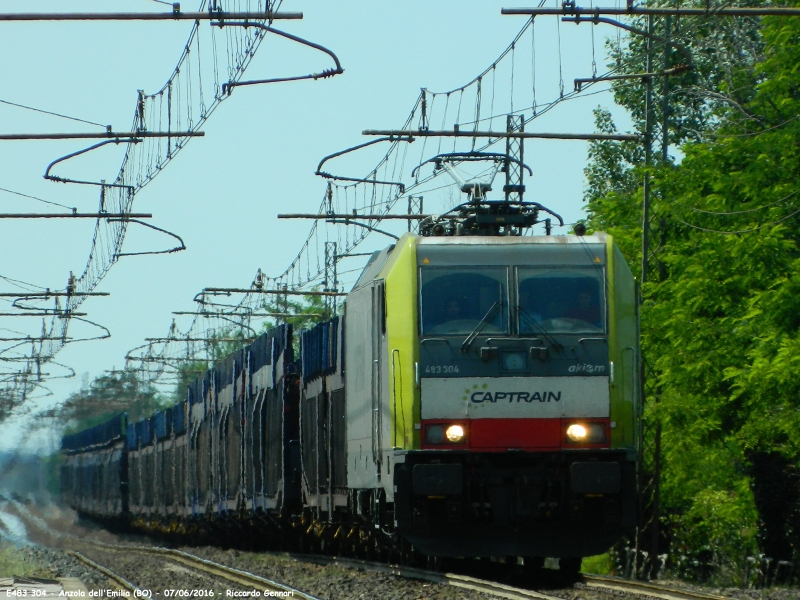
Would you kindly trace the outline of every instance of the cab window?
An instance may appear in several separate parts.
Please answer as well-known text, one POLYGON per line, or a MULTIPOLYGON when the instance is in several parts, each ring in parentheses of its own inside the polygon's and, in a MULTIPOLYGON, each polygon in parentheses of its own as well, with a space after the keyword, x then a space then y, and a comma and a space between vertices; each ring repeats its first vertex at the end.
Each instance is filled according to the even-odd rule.
POLYGON ((542 333, 605 333, 605 290, 603 269, 595 267, 585 268, 566 268, 544 269, 518 268, 518 311, 519 331, 521 335, 534 335, 542 333))
POLYGON ((422 335, 468 335, 479 325, 484 318, 489 318, 481 332, 488 333, 508 333, 508 295, 507 291, 508 269, 501 267, 425 267, 420 270, 420 307, 422 335))

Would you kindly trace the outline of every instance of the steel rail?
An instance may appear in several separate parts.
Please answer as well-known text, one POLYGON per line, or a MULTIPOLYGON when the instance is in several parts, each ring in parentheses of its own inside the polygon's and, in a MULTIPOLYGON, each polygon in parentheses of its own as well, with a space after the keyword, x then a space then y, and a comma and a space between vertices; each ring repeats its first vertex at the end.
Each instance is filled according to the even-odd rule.
MULTIPOLYGON (((307 600, 322 600, 317 597, 287 585, 241 570, 234 568, 178 550, 155 547, 146 547, 134 545, 126 545, 108 544, 79 538, 67 532, 54 531, 52 527, 48 527, 39 519, 30 514, 28 510, 15 503, 20 511, 40 529, 55 534, 59 537, 66 537, 85 544, 118 552, 137 552, 141 554, 165 556, 169 559, 193 568, 248 587, 255 586, 263 591, 280 592, 291 597, 297 597, 307 600)), ((116 581, 132 592, 142 592, 138 588, 112 572, 77 552, 68 550, 66 552, 81 560, 116 581)))
POLYGON ((677 588, 646 582, 628 580, 596 575, 583 575, 583 585, 592 589, 600 589, 629 594, 639 594, 663 600, 728 600, 724 596, 677 588))
POLYGON ((251 586, 261 589, 261 591, 280 592, 307 600, 321 600, 316 597, 292 587, 251 573, 230 567, 178 550, 161 548, 144 549, 136 548, 131 548, 132 550, 149 554, 156 554, 163 555, 174 561, 245 586, 251 586))
POLYGON ((442 573, 416 568, 397 565, 352 559, 314 555, 305 555, 289 554, 289 556, 297 560, 309 562, 326 566, 333 565, 345 568, 389 574, 409 579, 445 584, 455 587, 486 593, 495 596, 515 600, 560 600, 559 598, 534 591, 454 573, 442 573))
POLYGON ((173 561, 214 576, 247 587, 254 587, 263 592, 277 592, 306 600, 322 600, 317 597, 282 583, 206 559, 178 550, 155 547, 150 548, 146 547, 129 545, 114 545, 82 540, 88 544, 118 552, 135 552, 141 554, 163 556, 173 561))
POLYGON ((262 21, 263 20, 299 20, 303 18, 303 12, 223 12, 219 11, 197 12, 184 12, 172 10, 173 12, 157 13, 135 12, 98 13, 0 13, 0 21, 150 21, 225 20, 229 19, 262 21))
MULTIPOLYGON (((531 600, 561 600, 542 593, 457 574, 436 572, 410 567, 360 560, 309 554, 302 554, 277 552, 268 554, 286 557, 299 561, 326 566, 333 565, 351 569, 384 573, 406 578, 445 584, 487 593, 504 598, 531 600)), ((670 587, 647 582, 642 582, 597 575, 581 574, 582 581, 576 585, 600 589, 604 589, 618 593, 642 595, 663 600, 730 600, 726 597, 692 590, 670 587)), ((80 539, 70 534, 57 532, 58 536, 66 536, 91 545, 106 547, 110 549, 146 552, 151 550, 140 546, 112 545, 80 539)), ((154 548, 156 552, 167 554, 186 554, 172 549, 154 548)), ((219 564, 224 569, 229 569, 238 574, 243 572, 219 564)), ((43 524, 33 521, 36 526, 44 530, 43 524)), ((25 508, 15 503, 22 512, 28 512, 25 508)), ((205 560, 191 555, 185 556, 205 560)), ((27 517, 33 519, 32 515, 27 513, 27 517)), ((299 597, 312 598, 308 595, 299 597)), ((52 528, 46 530, 52 533, 52 528)), ((217 565, 211 561, 206 562, 217 565)))
POLYGON ((90 559, 77 551, 65 550, 67 554, 72 556, 94 569, 100 572, 110 579, 118 583, 121 587, 129 592, 136 594, 141 593, 141 591, 138 587, 106 568, 90 559))
MULTIPOLYGON (((482 580, 467 576, 447 573, 445 574, 421 569, 354 559, 331 557, 320 555, 277 552, 267 553, 295 560, 325 566, 333 565, 345 568, 389 574, 409 579, 445 584, 461 588, 484 592, 499 597, 514 600, 563 600, 556 597, 499 583, 482 580)), ((274 585, 283 586, 283 591, 293 592, 295 596, 309 600, 319 600, 311 595, 259 576, 204 559, 178 550, 162 548, 150 548, 132 545, 114 545, 90 541, 65 532, 55 532, 60 536, 65 536, 90 545, 101 547, 116 551, 129 551, 163 555, 172 560, 185 559, 187 566, 198 568, 198 563, 204 567, 212 567, 220 571, 219 577, 241 577, 247 580, 246 585, 274 585)), ((42 524, 33 522, 40 529, 45 530, 42 524)), ((26 508, 18 506, 21 511, 27 512, 26 508)), ((48 527, 47 531, 53 534, 53 529, 48 527)))

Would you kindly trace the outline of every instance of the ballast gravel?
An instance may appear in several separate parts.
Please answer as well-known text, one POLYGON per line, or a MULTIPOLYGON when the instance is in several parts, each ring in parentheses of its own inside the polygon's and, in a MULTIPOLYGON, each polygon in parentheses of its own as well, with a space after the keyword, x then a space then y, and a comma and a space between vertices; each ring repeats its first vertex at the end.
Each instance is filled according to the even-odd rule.
MULTIPOLYGON (((204 546, 182 548, 186 552, 283 583, 327 600, 353 600, 375 598, 379 600, 465 600, 497 598, 489 595, 443 584, 414 581, 395 576, 361 571, 335 566, 321 566, 280 554, 257 553, 204 546)), ((50 505, 46 507, 33 506, 19 513, 27 525, 30 540, 40 544, 76 550, 116 572, 140 587, 152 590, 154 598, 164 598, 164 590, 206 590, 214 592, 214 600, 230 597, 227 590, 245 592, 249 590, 207 575, 199 575, 188 568, 163 558, 152 558, 136 553, 111 552, 80 542, 78 538, 114 544, 161 545, 144 536, 133 534, 114 534, 89 521, 79 521, 71 510, 50 505)), ((90 589, 106 589, 112 587, 104 576, 60 550, 38 546, 30 546, 24 549, 32 562, 46 566, 55 577, 77 577, 90 589)), ((682 581, 658 580, 659 584, 671 584, 678 588, 691 589, 738 600, 800 600, 800 590, 788 588, 756 589, 716 588, 688 584, 682 581)), ((629 594, 592 590, 578 583, 575 587, 555 589, 549 586, 540 592, 567 600, 620 600, 629 594)), ((174 595, 179 600, 201 596, 174 595)))
POLYGON ((495 596, 442 584, 417 581, 380 573, 366 572, 334 566, 322 566, 275 554, 258 553, 202 547, 198 548, 181 548, 187 552, 223 564, 247 571, 269 579, 283 583, 326 600, 472 600, 497 599, 495 596))
POLYGON ((43 572, 47 572, 51 578, 59 578, 66 577, 79 579, 88 589, 99 589, 108 587, 109 583, 105 576, 73 557, 60 550, 51 549, 38 546, 24 546, 20 548, 20 553, 24 560, 38 566, 43 572))
POLYGON ((136 552, 114 550, 96 547, 85 544, 76 544, 76 549, 85 556, 113 572, 146 592, 143 598, 173 598, 177 600, 186 600, 192 598, 211 598, 217 599, 229 597, 228 592, 253 591, 234 583, 193 569, 161 556, 152 556, 136 552))

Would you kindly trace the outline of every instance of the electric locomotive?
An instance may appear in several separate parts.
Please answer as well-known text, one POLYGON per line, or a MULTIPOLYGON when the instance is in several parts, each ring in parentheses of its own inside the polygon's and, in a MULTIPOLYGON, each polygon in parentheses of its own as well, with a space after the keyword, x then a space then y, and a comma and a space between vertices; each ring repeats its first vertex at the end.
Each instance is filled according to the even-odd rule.
POLYGON ((394 245, 372 255, 345 301, 344 314, 300 333, 299 359, 295 361, 292 325, 277 326, 221 362, 187 387, 186 401, 126 427, 124 416, 64 439, 63 494, 78 511, 165 532, 193 531, 277 539, 318 549, 336 544, 341 552, 383 552, 396 557, 413 557, 412 548, 429 557, 524 557, 524 566, 537 568, 545 557, 559 557, 561 571, 576 572, 582 557, 602 553, 636 526, 636 478, 641 404, 638 387, 639 359, 636 283, 611 235, 522 236, 546 209, 537 203, 489 201, 474 192, 470 201, 441 216, 421 223, 419 235, 407 233, 394 245))
POLYGON ((638 388, 639 352, 636 282, 611 235, 515 236, 511 227, 535 220, 540 205, 477 201, 455 209, 460 218, 423 223, 423 236, 405 234, 396 245, 374 255, 345 303, 345 397, 347 421, 347 487, 351 490, 369 490, 388 506, 396 533, 426 555, 445 557, 524 556, 529 564, 541 563, 543 557, 561 557, 562 569, 579 566, 581 557, 603 553, 636 524, 636 472, 640 401, 638 388))

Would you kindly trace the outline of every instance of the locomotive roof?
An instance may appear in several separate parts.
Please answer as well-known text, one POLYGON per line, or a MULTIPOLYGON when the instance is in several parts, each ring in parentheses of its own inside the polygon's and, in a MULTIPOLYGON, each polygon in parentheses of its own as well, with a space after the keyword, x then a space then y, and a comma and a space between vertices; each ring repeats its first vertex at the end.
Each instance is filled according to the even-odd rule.
POLYGON ((465 236, 418 237, 416 241, 417 245, 508 245, 531 244, 605 244, 609 237, 607 233, 599 232, 591 235, 579 236, 574 235, 546 236, 465 236))
MULTIPOLYGON (((550 245, 575 245, 606 244, 610 236, 602 232, 598 232, 591 235, 579 236, 573 235, 543 236, 458 236, 425 237, 412 234, 407 234, 403 236, 402 240, 412 237, 416 246, 427 246, 431 245, 442 246, 504 246, 545 244, 550 245)), ((394 250, 397 245, 391 245, 379 251, 374 252, 365 266, 359 278, 352 289, 357 289, 377 276, 394 250)), ((397 244, 402 245, 401 241, 397 244)))

